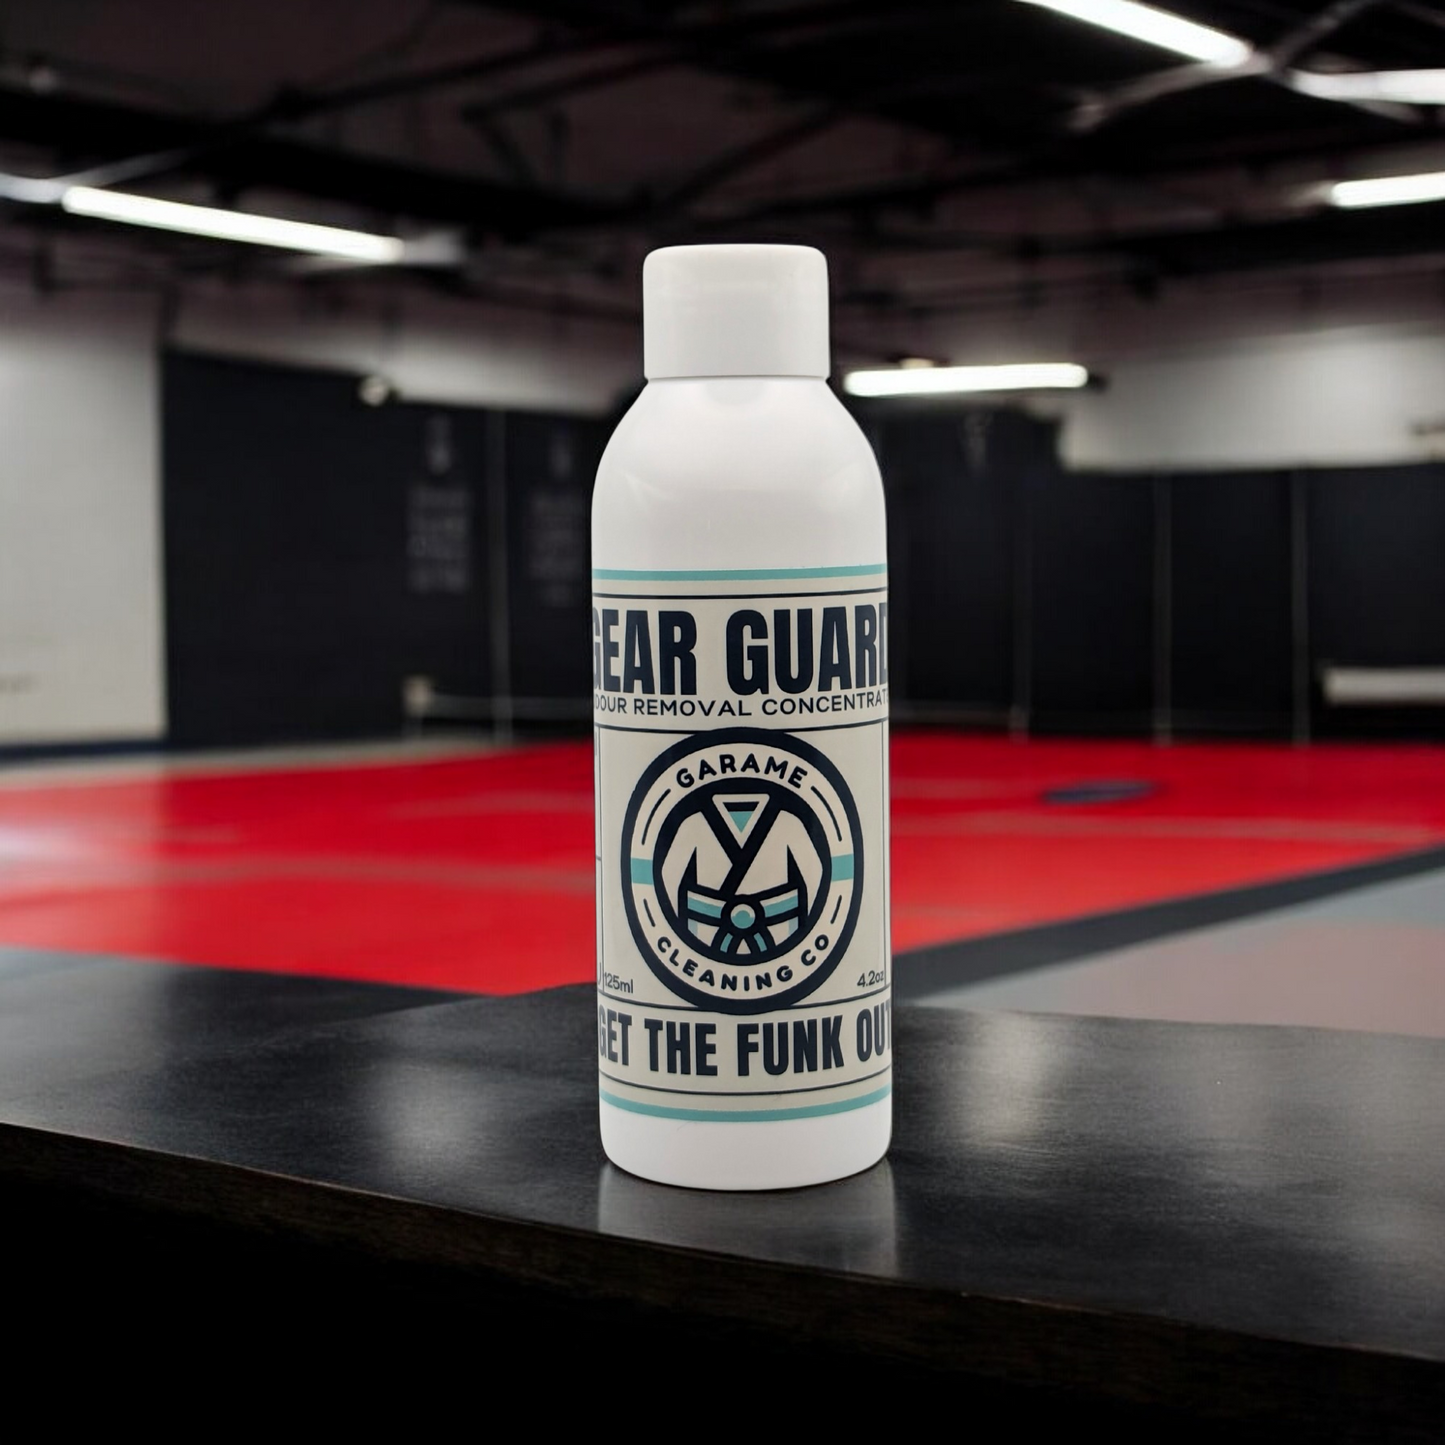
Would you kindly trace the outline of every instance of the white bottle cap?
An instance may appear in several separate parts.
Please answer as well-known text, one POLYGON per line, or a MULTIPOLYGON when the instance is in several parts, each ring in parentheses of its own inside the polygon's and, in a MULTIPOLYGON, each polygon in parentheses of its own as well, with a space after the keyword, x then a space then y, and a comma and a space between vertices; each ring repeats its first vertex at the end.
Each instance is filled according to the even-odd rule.
POLYGON ((668 247, 651 252, 644 261, 644 369, 647 379, 742 376, 792 376, 826 378, 830 372, 827 267, 823 254, 815 248, 789 245, 731 244, 668 247))

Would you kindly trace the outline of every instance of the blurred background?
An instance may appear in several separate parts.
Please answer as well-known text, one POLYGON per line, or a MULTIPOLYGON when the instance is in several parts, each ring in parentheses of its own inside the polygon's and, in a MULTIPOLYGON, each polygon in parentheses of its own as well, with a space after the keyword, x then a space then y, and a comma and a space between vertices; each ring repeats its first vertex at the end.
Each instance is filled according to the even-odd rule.
MULTIPOLYGON (((498 745, 588 732, 589 491, 600 448, 641 384, 640 262, 653 246, 694 241, 801 241, 828 253, 836 380, 878 450, 889 498, 894 719, 933 730, 900 736, 900 804, 927 812, 914 872, 899 819, 900 948, 1344 864, 1445 842, 1439 754, 1384 746, 1445 733, 1445 10, 1426 0, 1182 0, 1154 10, 1120 0, 498 4, 465 0, 33 1, 0 15, 0 762, 358 742, 477 752, 413 770, 424 794, 361 800, 382 774, 265 816, 351 818, 342 843, 284 834, 267 874, 241 814, 278 782, 197 800, 152 780, 141 822, 89 833, 98 793, 10 768, 11 893, 0 900, 0 942, 354 972, 369 944, 297 940, 307 878, 372 894, 403 886, 380 853, 436 863, 424 886, 516 897, 525 879, 471 873, 509 804, 477 802, 487 767, 527 804, 541 870, 588 846, 586 745, 497 751, 498 745), (214 918, 260 919, 259 888, 281 889, 275 945, 243 949, 214 918), (205 851, 224 835, 251 860, 238 876, 205 851), (1000 904, 1044 870, 1052 884, 1024 907, 1000 904), (107 851, 123 833, 146 867, 107 851), (1127 824, 1174 807, 1169 829, 1127 824), (1101 837, 1133 850, 1104 867, 1101 837), (1376 753, 1328 748, 1368 737, 1376 753)), ((543 952, 590 978, 590 858, 564 887, 580 919, 543 952)), ((437 986, 493 986, 444 969, 437 986)))

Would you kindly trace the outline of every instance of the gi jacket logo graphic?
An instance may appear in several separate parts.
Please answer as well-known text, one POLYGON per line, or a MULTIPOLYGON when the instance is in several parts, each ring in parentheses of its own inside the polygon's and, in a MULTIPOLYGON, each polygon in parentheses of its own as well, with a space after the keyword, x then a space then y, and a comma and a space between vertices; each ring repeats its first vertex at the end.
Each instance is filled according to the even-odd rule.
POLYGON ((860 904, 864 862, 860 821, 853 798, 837 767, 817 749, 785 733, 740 728, 693 735, 656 758, 634 790, 624 823, 621 864, 626 911, 634 939, 652 971, 674 993, 694 1004, 722 1012, 753 1013, 789 1006, 813 992, 836 968, 852 937, 860 904))

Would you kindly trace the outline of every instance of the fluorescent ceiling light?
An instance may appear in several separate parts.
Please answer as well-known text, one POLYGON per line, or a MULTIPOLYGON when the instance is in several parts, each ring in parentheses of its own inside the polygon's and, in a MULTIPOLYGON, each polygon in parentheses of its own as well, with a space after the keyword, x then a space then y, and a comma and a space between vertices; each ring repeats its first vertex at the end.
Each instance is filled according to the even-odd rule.
POLYGON ((1022 0, 1022 3, 1037 5, 1200 62, 1221 66, 1239 65, 1250 59, 1254 53, 1252 46, 1239 38, 1134 0, 1022 0))
POLYGON ((1445 104, 1445 69, 1431 69, 1328 74, 1306 71, 1290 71, 1287 78, 1290 88, 1311 97, 1340 102, 1386 102, 1400 104, 1435 105, 1445 104))
POLYGON ((175 202, 152 197, 81 186, 69 186, 59 197, 65 211, 78 215, 239 242, 271 246, 370 264, 395 264, 403 259, 406 243, 398 238, 235 211, 175 202))
POLYGON ((1445 172, 1430 173, 1337 182, 1329 188, 1328 199, 1332 205, 1349 209, 1417 203, 1445 200, 1445 172))
POLYGON ((946 394, 1032 390, 1074 389, 1088 384, 1089 374, 1085 366, 1069 363, 978 366, 926 367, 857 371, 845 375, 843 388, 851 394, 861 396, 884 396, 946 394))

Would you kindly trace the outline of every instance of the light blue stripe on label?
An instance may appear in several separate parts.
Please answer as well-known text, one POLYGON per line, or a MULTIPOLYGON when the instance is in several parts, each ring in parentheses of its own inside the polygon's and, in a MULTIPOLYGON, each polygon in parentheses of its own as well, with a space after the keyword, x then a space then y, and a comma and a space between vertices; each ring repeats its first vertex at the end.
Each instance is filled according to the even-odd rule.
POLYGON ((840 881, 854 879, 854 854, 837 855, 833 860, 833 879, 840 881))
POLYGON ((653 881, 653 865, 651 860, 633 857, 630 861, 630 876, 633 883, 645 884, 650 885, 653 881))
POLYGON ((886 563, 851 566, 804 568, 799 569, 773 568, 699 570, 646 570, 594 568, 591 576, 598 581, 745 581, 877 576, 886 573, 886 563))
POLYGON ((787 1108, 774 1108, 751 1110, 726 1109, 718 1110, 675 1107, 627 1100, 614 1095, 603 1089, 598 1092, 604 1102, 624 1110, 650 1116, 687 1121, 714 1122, 774 1122, 815 1117, 846 1112, 881 1101, 891 1093, 891 1083, 867 1094, 837 1102, 787 1108))

